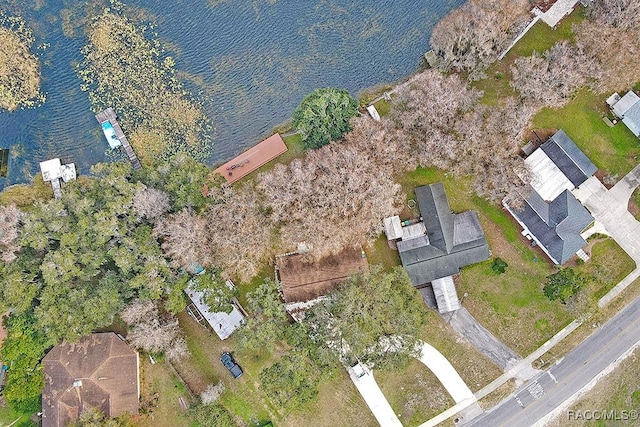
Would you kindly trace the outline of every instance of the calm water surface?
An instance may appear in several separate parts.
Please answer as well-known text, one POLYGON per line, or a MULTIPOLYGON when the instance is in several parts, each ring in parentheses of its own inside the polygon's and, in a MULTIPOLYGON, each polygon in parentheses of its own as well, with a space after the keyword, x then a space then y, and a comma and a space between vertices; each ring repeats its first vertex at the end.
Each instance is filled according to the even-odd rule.
MULTIPOLYGON (((461 4, 463 0, 384 0, 370 1, 326 0, 133 0, 126 4, 155 25, 155 30, 176 60, 176 67, 187 88, 201 100, 216 129, 211 164, 233 157, 270 134, 275 126, 287 120, 304 95, 319 87, 333 86, 344 88, 355 94, 368 87, 397 81, 418 69, 433 26, 443 15, 461 4)), ((0 114, 0 148, 11 148, 8 179, 0 179, 0 187, 29 180, 38 170, 38 161, 60 156, 64 162, 75 162, 81 173, 86 173, 92 164, 109 158, 106 143, 91 111, 87 94, 81 91, 73 66, 82 60, 80 49, 85 43, 80 22, 72 18, 72 32, 62 24, 75 16, 81 2, 74 0, 0 0, 0 8, 21 13, 34 31, 36 51, 42 60, 43 88, 48 100, 36 109, 0 114)))

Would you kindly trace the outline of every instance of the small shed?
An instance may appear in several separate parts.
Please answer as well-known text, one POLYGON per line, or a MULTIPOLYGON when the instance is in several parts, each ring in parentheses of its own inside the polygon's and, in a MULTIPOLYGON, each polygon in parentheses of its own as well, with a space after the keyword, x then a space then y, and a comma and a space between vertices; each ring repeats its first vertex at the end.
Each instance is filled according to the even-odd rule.
POLYGON ((76 169, 74 163, 66 164, 61 164, 60 158, 54 158, 40 163, 40 168, 43 179, 46 182, 50 182, 52 186, 55 198, 58 199, 62 197, 62 193, 60 185, 60 180, 64 181, 65 183, 76 179, 76 169))
POLYGON ((456 310, 460 308, 460 304, 454 282, 452 276, 449 276, 431 281, 438 308, 438 311, 442 314, 448 313, 456 310))
POLYGON ((384 225, 385 233, 388 239, 389 240, 393 240, 397 239, 402 238, 403 234, 403 230, 401 224, 400 218, 396 215, 397 216, 388 217, 383 220, 384 225))
MULTIPOLYGON (((235 302, 232 303, 233 307, 231 313, 221 312, 211 312, 209 306, 203 302, 204 293, 188 287, 185 292, 189 297, 196 309, 198 313, 210 326, 222 341, 227 338, 244 323, 245 317, 235 302)), ((227 279, 227 286, 234 287, 233 283, 227 279)))

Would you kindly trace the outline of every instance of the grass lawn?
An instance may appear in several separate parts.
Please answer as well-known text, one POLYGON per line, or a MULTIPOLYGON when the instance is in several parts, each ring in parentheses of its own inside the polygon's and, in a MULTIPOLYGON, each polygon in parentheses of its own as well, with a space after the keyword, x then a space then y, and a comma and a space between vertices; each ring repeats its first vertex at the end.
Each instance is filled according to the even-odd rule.
POLYGON ((370 265, 381 265, 384 270, 388 271, 392 269, 392 268, 401 264, 398 251, 390 248, 386 237, 383 233, 372 244, 364 246, 364 250, 367 256, 367 260, 370 265))
POLYGON ((433 310, 427 310, 427 326, 422 332, 422 339, 443 354, 456 370, 467 385, 473 391, 477 391, 495 379, 502 373, 500 368, 469 344, 458 336, 456 332, 433 310))
POLYGON ((635 263, 613 239, 608 238, 603 240, 595 241, 591 249, 591 260, 576 267, 576 271, 581 272, 589 278, 586 291, 591 293, 597 300, 603 296, 627 275, 633 271, 635 267, 635 263))
MULTIPOLYGON (((577 411, 617 411, 618 416, 622 417, 622 411, 637 411, 640 407, 640 368, 639 353, 637 349, 633 354, 619 364, 613 372, 599 381, 597 385, 568 410, 577 411)), ((617 426, 638 426, 638 419, 608 421, 598 420, 573 420, 568 418, 568 412, 566 412, 549 425, 555 427, 590 426, 594 427, 617 426)))
POLYGON ((635 219, 640 221, 640 189, 636 189, 632 194, 629 204, 629 210, 634 216, 635 219))
POLYGON ((553 128, 558 129, 562 128, 585 153, 599 169, 620 177, 630 171, 638 162, 637 158, 640 153, 640 141, 628 129, 623 123, 619 123, 610 129, 601 119, 608 114, 604 97, 600 95, 596 95, 586 90, 582 90, 564 107, 560 109, 553 109, 545 108, 534 117, 533 122, 534 128, 544 129, 553 128))
POLYGON ((391 107, 391 101, 385 100, 386 99, 382 99, 373 104, 381 117, 383 117, 389 114, 391 107))
POLYGON ((188 426, 194 425, 186 410, 181 407, 179 400, 181 398, 186 402, 190 402, 190 396, 184 386, 170 370, 168 366, 161 362, 152 365, 146 356, 141 355, 140 363, 141 373, 141 415, 134 418, 134 425, 142 427, 161 427, 188 426))
POLYGON ((0 426, 24 427, 36 427, 38 424, 31 421, 30 418, 30 414, 26 414, 18 412, 13 410, 7 406, 3 399, 0 402, 0 426))
POLYGON ((417 426, 437 415, 455 404, 453 400, 437 378, 424 364, 417 360, 412 360, 404 370, 398 371, 375 370, 374 374, 378 384, 402 423, 406 427, 417 426), (424 391, 429 389, 428 396, 424 391))

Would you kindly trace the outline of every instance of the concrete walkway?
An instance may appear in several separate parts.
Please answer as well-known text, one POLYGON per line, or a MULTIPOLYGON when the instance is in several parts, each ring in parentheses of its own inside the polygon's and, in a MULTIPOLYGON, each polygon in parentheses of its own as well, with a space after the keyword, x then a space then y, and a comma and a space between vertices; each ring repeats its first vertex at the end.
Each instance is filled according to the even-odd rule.
POLYGON ((453 329, 477 349, 500 367, 504 372, 516 365, 522 360, 518 355, 499 340, 489 331, 485 328, 463 307, 450 314, 445 314, 443 317, 450 325, 453 329))
POLYGON ((550 27, 555 28, 556 26, 564 17, 572 12, 579 0, 558 0, 548 11, 539 15, 541 20, 548 24, 550 27))
POLYGON ((430 369, 439 380, 456 403, 470 399, 474 399, 474 395, 447 359, 436 349, 427 343, 423 343, 419 360, 430 369))
POLYGON ((384 427, 403 427, 397 416, 379 387, 373 375, 373 371, 367 370, 367 374, 361 377, 356 376, 352 369, 348 369, 351 379, 380 425, 384 427))

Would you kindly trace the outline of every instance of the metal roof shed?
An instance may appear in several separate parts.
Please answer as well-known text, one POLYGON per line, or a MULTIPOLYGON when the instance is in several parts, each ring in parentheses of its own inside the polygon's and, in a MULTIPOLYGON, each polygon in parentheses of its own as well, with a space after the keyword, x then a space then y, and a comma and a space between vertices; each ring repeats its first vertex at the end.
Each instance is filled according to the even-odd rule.
POLYGON ((199 312, 219 337, 222 341, 227 338, 244 323, 244 316, 234 303, 231 313, 221 312, 210 312, 208 306, 203 301, 204 294, 202 292, 194 290, 188 287, 185 291, 199 312))

